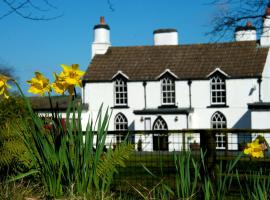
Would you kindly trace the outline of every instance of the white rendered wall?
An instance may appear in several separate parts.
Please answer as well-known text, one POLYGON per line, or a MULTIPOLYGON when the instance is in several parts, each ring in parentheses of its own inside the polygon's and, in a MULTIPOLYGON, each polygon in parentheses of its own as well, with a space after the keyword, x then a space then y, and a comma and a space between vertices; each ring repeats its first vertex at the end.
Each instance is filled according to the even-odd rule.
MULTIPOLYGON (((258 85, 256 79, 226 79, 227 96, 227 103, 228 107, 221 108, 209 107, 211 105, 210 100, 210 84, 209 80, 197 81, 193 81, 191 85, 192 101, 192 106, 194 110, 189 119, 189 128, 210 128, 210 120, 215 111, 219 111, 223 113, 227 120, 227 128, 244 128, 251 125, 246 124, 242 122, 242 126, 236 124, 248 110, 246 104, 258 101, 258 85)), ((89 103, 89 110, 86 114, 94 116, 97 114, 99 108, 102 103, 104 108, 110 108, 114 106, 113 86, 113 82, 106 83, 87 83, 85 86, 85 103, 89 103)), ((139 110, 144 108, 144 90, 142 82, 128 82, 128 104, 129 108, 123 109, 114 109, 112 114, 117 114, 118 112, 122 112, 127 115, 128 121, 131 122, 135 121, 135 130, 144 130, 144 123, 140 123, 141 116, 133 113, 134 110, 139 110)), ((160 81, 155 82, 147 82, 146 91, 146 96, 147 108, 156 108, 161 105, 160 81)), ((179 108, 185 108, 189 106, 189 95, 187 81, 176 81, 176 102, 179 108)), ((186 122, 185 115, 179 115, 185 120, 179 120, 178 123, 173 122, 176 115, 161 115, 166 121, 170 129, 177 129, 186 128, 186 122)), ((114 125, 109 125, 112 130, 114 125)), ((155 119, 151 119, 152 124, 155 119)))
MULTIPOLYGON (((252 128, 255 129, 269 129, 269 122, 268 122, 270 118, 270 111, 253 111, 251 112, 252 122, 252 128), (268 120, 268 121, 266 120, 267 118, 268 120)), ((257 134, 252 134, 252 140, 256 139, 257 136, 260 135, 264 136, 268 143, 269 145, 270 143, 270 133, 265 133, 261 134, 259 133, 255 133, 257 134)))
MULTIPOLYGON (((89 103, 89 110, 83 114, 85 126, 89 115, 95 119, 99 108, 102 103, 104 109, 109 108, 113 108, 109 126, 109 130, 114 130, 114 117, 120 112, 124 114, 128 120, 130 130, 145 130, 144 119, 146 118, 150 118, 152 127, 155 120, 160 116, 165 120, 170 130, 178 129, 179 130, 188 128, 193 129, 211 128, 211 117, 216 111, 220 111, 225 115, 227 122, 227 128, 251 128, 251 115, 246 104, 258 101, 258 86, 257 79, 226 79, 227 103, 228 107, 219 108, 211 107, 210 98, 210 80, 198 80, 192 81, 191 88, 192 107, 194 108, 194 112, 189 115, 187 124, 187 116, 184 114, 174 114, 160 115, 156 114, 146 115, 136 115, 132 112, 135 110, 141 110, 145 108, 144 95, 144 88, 142 82, 127 82, 128 94, 128 108, 114 108, 114 101, 113 82, 103 83, 86 83, 84 90, 84 95, 85 103, 89 103)), ((161 104, 161 85, 160 81, 148 81, 146 87, 146 108, 150 109, 153 108, 157 109, 161 104)), ((176 105, 180 108, 185 108, 189 107, 189 87, 186 81, 176 81, 175 85, 176 89, 176 105)), ((177 135, 171 134, 169 137, 169 151, 178 150, 182 150, 182 135, 177 135), (172 144, 174 140, 177 144, 172 144)), ((153 151, 153 135, 144 135, 146 136, 136 135, 135 142, 139 140, 140 137, 143 137, 143 150, 148 151, 153 151)), ((234 143, 228 147, 231 149, 237 149, 237 135, 231 134, 228 138, 229 142, 234 143)), ((259 121, 266 124, 265 118, 259 121)), ((195 137, 194 140, 199 141, 199 137, 195 137)), ((111 141, 116 139, 110 138, 111 141)))
POLYGON ((262 76, 261 89, 261 95, 262 101, 266 102, 270 102, 270 53, 268 50, 268 53, 266 61, 263 72, 262 76))
POLYGON ((270 112, 268 111, 253 111, 251 112, 252 122, 252 129, 269 129, 270 127, 269 128, 270 112), (268 119, 268 121, 264 120, 267 119, 268 119))

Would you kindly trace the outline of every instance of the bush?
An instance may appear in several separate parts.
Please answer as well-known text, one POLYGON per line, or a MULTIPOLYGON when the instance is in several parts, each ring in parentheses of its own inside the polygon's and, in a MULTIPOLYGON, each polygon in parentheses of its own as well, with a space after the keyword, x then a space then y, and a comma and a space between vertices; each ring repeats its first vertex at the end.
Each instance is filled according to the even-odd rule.
MULTIPOLYGON (((30 166, 29 154, 24 143, 22 139, 18 134, 15 128, 14 128, 21 118, 27 119, 29 115, 25 104, 22 98, 16 97, 11 97, 8 99, 4 99, 0 101, 0 160, 0 173, 4 175, 8 175, 27 170, 30 166)), ((2 175, 1 178, 5 178, 2 175)))

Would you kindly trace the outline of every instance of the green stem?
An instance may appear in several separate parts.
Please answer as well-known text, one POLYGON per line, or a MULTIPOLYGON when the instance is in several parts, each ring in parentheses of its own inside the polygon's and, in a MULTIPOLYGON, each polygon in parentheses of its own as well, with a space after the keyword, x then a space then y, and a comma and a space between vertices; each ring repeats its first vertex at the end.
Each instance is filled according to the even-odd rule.
POLYGON ((12 79, 12 80, 15 84, 19 91, 21 95, 25 101, 29 110, 31 114, 34 114, 33 110, 30 104, 30 103, 24 94, 20 86, 19 85, 16 80, 12 79))

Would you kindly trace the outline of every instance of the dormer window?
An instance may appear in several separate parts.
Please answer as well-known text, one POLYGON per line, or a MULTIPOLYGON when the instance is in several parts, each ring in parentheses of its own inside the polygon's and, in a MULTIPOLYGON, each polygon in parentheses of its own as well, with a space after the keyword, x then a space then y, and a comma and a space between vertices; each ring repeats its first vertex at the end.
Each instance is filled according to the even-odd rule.
POLYGON ((127 91, 127 83, 125 79, 122 78, 119 78, 115 79, 114 89, 115 105, 116 106, 127 106, 128 102, 127 91))
POLYGON ((175 82, 173 78, 167 76, 161 79, 161 91, 162 105, 175 105, 175 82))
POLYGON ((212 76, 210 80, 210 84, 211 92, 210 90, 211 96, 211 105, 225 105, 226 103, 226 86, 225 77, 217 74, 213 76, 212 76))

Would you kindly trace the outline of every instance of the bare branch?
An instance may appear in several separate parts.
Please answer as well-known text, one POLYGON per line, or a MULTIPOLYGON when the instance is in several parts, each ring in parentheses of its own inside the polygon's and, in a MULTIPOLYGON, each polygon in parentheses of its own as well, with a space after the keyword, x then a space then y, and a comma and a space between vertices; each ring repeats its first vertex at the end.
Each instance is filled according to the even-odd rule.
POLYGON ((40 0, 35 2, 34 4, 32 0, 26 0, 22 1, 18 0, 11 0, 13 1, 7 0, 2 0, 2 2, 10 9, 5 13, 1 15, 0 16, 0 20, 12 14, 15 14, 23 18, 31 20, 51 20, 56 19, 62 16, 62 14, 53 16, 41 15, 40 12, 48 12, 52 10, 50 9, 58 9, 47 0, 40 0))
POLYGON ((234 32, 236 27, 240 26, 244 26, 249 20, 253 25, 257 27, 258 33, 261 33, 262 29, 262 19, 265 13, 265 10, 270 1, 268 0, 212 0, 206 5, 209 5, 217 7, 217 11, 213 18, 211 22, 211 30, 206 34, 216 38, 216 37, 220 38, 220 36, 223 38, 228 36, 232 36, 234 32))
POLYGON ((108 6, 109 4, 109 8, 113 13, 115 11, 114 6, 114 5, 111 0, 107 0, 108 6))

